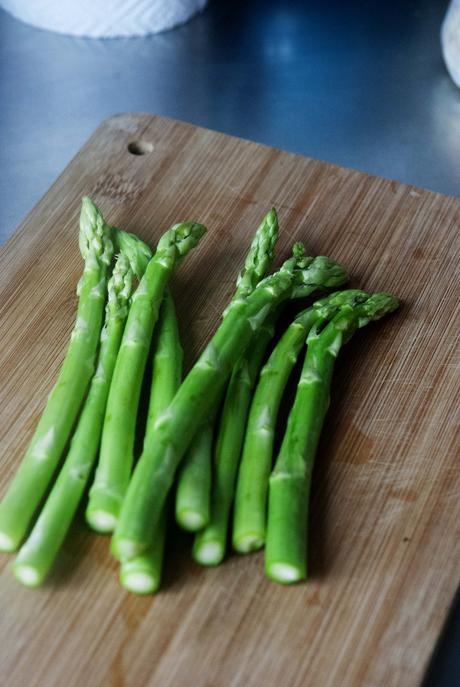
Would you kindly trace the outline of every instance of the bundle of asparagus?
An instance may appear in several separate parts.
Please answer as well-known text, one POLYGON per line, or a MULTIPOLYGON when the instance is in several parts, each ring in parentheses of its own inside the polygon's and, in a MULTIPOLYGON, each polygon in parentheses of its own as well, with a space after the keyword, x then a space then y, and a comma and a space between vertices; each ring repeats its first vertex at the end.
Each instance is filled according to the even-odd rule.
POLYGON ((77 317, 65 361, 28 450, 0 506, 0 550, 13 551, 23 544, 12 567, 18 580, 29 587, 41 584, 53 565, 97 464, 86 510, 87 523, 98 532, 112 532, 111 551, 120 561, 120 584, 130 591, 142 594, 155 592, 160 585, 167 524, 172 512, 179 526, 194 533, 193 558, 202 565, 218 565, 225 557, 231 509, 233 505, 232 548, 243 554, 266 546, 266 574, 275 581, 288 584, 305 578, 308 504, 313 463, 328 404, 335 358, 356 330, 399 306, 394 296, 349 289, 329 294, 298 314, 266 356, 284 303, 343 285, 348 277, 342 266, 326 257, 308 258, 298 242, 280 269, 267 276, 279 232, 276 211, 271 209, 256 232, 230 302, 215 333, 182 382, 182 356, 177 319, 168 283, 174 268, 199 241, 206 229, 193 221, 175 225, 160 238, 155 253, 134 235, 109 226, 93 203, 85 197, 80 218, 80 249, 86 265, 80 282, 77 317), (272 468, 277 416, 284 391, 304 344, 307 351, 279 454, 272 468), (150 351, 153 358, 150 397, 143 449, 133 471, 134 447, 142 384, 150 351), (48 489, 48 494, 29 536, 25 536, 48 489), (68 454, 62 454, 70 438, 68 454))

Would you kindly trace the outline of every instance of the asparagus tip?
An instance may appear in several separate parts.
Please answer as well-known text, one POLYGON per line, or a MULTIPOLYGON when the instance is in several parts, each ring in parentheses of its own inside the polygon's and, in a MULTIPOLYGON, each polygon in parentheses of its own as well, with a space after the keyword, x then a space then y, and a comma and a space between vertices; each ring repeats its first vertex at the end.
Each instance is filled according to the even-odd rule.
POLYGON ((272 207, 267 214, 266 219, 272 224, 274 224, 278 222, 278 218, 276 208, 272 207))

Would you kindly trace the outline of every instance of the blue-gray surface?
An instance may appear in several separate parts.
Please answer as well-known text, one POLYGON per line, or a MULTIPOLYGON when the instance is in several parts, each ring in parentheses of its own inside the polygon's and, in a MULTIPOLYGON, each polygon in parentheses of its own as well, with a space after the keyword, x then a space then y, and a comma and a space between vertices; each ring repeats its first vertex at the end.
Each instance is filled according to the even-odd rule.
POLYGON ((148 111, 181 119, 326 160, 456 195, 460 194, 460 94, 445 72, 439 44, 439 30, 446 3, 438 0, 414 0, 402 2, 308 2, 304 0, 263 0, 222 2, 212 0, 207 10, 182 28, 150 38, 97 41, 72 38, 29 28, 0 11, 0 166, 0 239, 6 237, 37 201, 102 119, 122 111, 148 111))
MULTIPOLYGON (((447 2, 441 0, 369 1, 245 0, 211 1, 207 10, 180 29, 149 38, 96 41, 71 38, 28 28, 0 10, 0 241, 5 240, 55 179, 102 119, 122 111, 145 111, 175 117, 218 130, 453 195, 460 195, 460 91, 451 83, 443 65, 439 41, 440 26, 447 2)), ((460 684, 460 636, 452 621, 429 676, 427 686, 450 687, 460 684)))

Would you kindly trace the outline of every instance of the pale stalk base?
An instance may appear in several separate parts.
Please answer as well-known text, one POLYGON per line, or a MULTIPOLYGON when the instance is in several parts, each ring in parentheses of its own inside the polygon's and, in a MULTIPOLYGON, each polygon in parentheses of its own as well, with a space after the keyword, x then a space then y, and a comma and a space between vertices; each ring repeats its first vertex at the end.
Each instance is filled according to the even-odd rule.
POLYGON ((219 565, 222 561, 224 556, 224 552, 221 545, 216 542, 207 542, 193 549, 193 557, 196 562, 202 565, 211 566, 219 565))
POLYGON ((89 526, 98 533, 105 534, 112 533, 116 527, 117 519, 115 515, 109 512, 101 510, 92 510, 86 512, 86 521, 89 526))
POLYGON ((39 574, 37 570, 31 566, 17 564, 13 566, 14 574, 18 581, 24 585, 28 587, 36 587, 41 584, 41 579, 39 574))
POLYGON ((256 534, 252 535, 248 534, 240 537, 236 540, 233 540, 233 547, 235 551, 242 554, 250 553, 262 549, 264 545, 265 541, 263 538, 256 534))
POLYGON ((120 574, 120 583, 124 588, 133 593, 140 594, 150 594, 156 592, 159 586, 159 581, 146 572, 138 571, 124 571, 122 567, 120 574))
POLYGON ((189 510, 183 510, 176 513, 176 520, 182 529, 192 532, 196 532, 204 528, 207 524, 205 519, 202 514, 195 511, 189 510))
POLYGON ((266 574, 271 579, 282 584, 291 584, 299 581, 304 578, 302 572, 294 566, 284 563, 272 563, 266 567, 266 574))
POLYGON ((0 551, 5 552, 11 552, 15 551, 17 547, 14 541, 10 536, 3 532, 0 532, 0 551))

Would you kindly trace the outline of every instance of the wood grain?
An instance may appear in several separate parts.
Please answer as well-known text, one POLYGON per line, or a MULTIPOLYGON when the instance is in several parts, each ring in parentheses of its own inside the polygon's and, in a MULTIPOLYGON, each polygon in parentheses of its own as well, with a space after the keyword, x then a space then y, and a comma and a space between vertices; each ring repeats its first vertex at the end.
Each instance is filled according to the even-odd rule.
POLYGON ((80 517, 67 540, 56 569, 44 589, 25 591, 13 580, 6 555, 1 558, 1 608, 0 631, 1 673, 8 686, 219 687, 301 686, 326 687, 410 687, 419 685, 451 604, 459 572, 460 483, 456 457, 459 402, 455 344, 458 332, 458 261, 460 201, 158 117, 128 114, 105 121, 3 248, 0 257, 1 488, 2 494, 26 447, 62 359, 75 311, 75 287, 81 268, 77 242, 78 207, 83 193, 93 196, 111 222, 135 232, 152 244, 173 221, 196 218, 208 226, 209 234, 176 272, 174 288, 189 365, 215 328, 256 225, 271 204, 278 208, 282 230, 278 258, 283 259, 294 240, 303 239, 311 254, 328 254, 346 264, 356 284, 370 290, 391 290, 404 301, 399 313, 357 335, 338 365, 333 399, 315 469, 309 550, 311 577, 305 585, 282 589, 264 578, 261 555, 231 557, 218 569, 205 571, 190 561, 190 539, 177 537, 167 552, 164 589, 154 598, 135 598, 117 586, 117 566, 108 554, 107 539, 87 533, 80 517), (154 145, 149 155, 131 155, 126 147, 135 140, 154 145))

